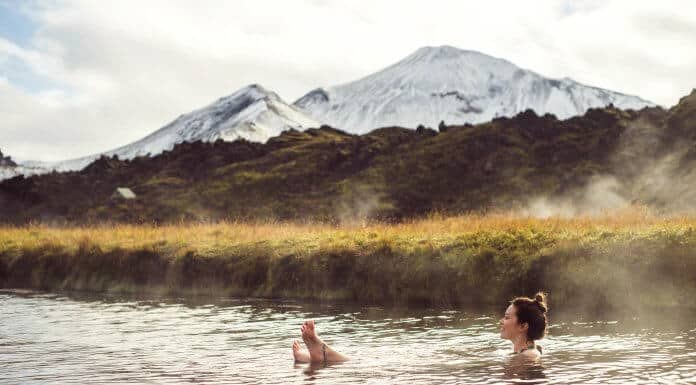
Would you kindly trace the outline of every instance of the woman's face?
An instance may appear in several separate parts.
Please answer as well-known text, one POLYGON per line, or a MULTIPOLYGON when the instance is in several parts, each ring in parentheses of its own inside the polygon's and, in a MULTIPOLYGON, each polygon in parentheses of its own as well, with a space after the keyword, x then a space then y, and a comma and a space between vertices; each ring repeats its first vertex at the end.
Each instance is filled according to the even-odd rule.
POLYGON ((516 310, 512 304, 506 310, 504 315, 500 322, 501 328, 501 332, 500 337, 503 339, 513 340, 517 338, 520 334, 526 333, 524 326, 519 324, 516 314, 516 310))

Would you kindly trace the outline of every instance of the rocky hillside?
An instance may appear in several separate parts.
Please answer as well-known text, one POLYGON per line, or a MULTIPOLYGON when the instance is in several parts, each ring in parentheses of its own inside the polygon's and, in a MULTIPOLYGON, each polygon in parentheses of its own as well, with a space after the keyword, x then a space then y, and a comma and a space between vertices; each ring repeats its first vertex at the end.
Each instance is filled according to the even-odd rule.
POLYGON ((245 140, 184 143, 153 158, 139 157, 130 160, 102 157, 79 172, 55 173, 25 178, 20 176, 0 183, 0 221, 19 223, 35 220, 54 222, 124 221, 133 222, 266 218, 340 221, 367 218, 398 220, 437 212, 451 214, 475 210, 516 209, 535 215, 584 213, 625 206, 638 202, 665 211, 692 211, 696 206, 696 194, 693 190, 696 174, 696 91, 669 110, 656 107, 625 111, 612 107, 588 110, 584 115, 561 121, 551 114, 539 116, 530 109, 511 118, 497 118, 484 124, 443 126, 437 131, 425 128, 414 130, 396 127, 381 128, 358 136, 325 126, 304 131, 289 130, 263 144, 245 140), (129 187, 137 197, 126 201, 112 197, 116 187, 129 187))
POLYGON ((0 153, 0 180, 9 178, 17 175, 16 169, 17 165, 9 156, 4 156, 1 150, 0 153))
POLYGON ((15 167, 18 165, 8 156, 4 156, 1 150, 0 152, 0 167, 15 167))

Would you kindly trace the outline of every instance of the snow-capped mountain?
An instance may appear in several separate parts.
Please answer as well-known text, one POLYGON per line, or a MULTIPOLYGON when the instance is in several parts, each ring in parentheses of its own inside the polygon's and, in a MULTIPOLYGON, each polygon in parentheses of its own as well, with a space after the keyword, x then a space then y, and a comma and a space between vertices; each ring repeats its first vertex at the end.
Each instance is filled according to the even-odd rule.
POLYGON ((420 124, 434 128, 442 120, 449 124, 478 123, 485 122, 500 116, 511 116, 530 108, 540 114, 551 113, 562 119, 584 113, 588 108, 605 106, 610 104, 623 109, 637 109, 655 104, 637 97, 584 85, 567 78, 557 80, 547 78, 502 59, 492 57, 479 52, 463 50, 450 46, 422 47, 402 60, 378 72, 353 82, 324 89, 315 89, 293 103, 316 119, 335 127, 354 133, 363 133, 379 127, 394 126, 414 128, 420 124))
POLYGON ((138 156, 155 155, 172 148, 177 144, 183 142, 222 140, 231 141, 240 138, 258 142, 264 142, 286 130, 292 128, 301 130, 313 127, 320 127, 319 123, 296 108, 286 103, 275 93, 265 89, 259 85, 253 84, 239 90, 228 96, 219 99, 208 106, 180 116, 175 120, 140 140, 116 149, 103 153, 75 159, 57 162, 42 162, 32 161, 22 162, 21 165, 36 170, 50 171, 52 169, 59 171, 80 170, 102 155, 111 156, 116 155, 121 159, 131 159, 138 156))
POLYGON ((584 85, 567 78, 556 80, 522 69, 507 61, 480 53, 447 46, 421 48, 404 59, 378 72, 353 82, 325 89, 315 89, 299 99, 292 105, 287 104, 278 95, 255 84, 246 87, 207 106, 184 115, 142 139, 111 151, 75 159, 57 162, 22 161, 15 167, 0 169, 0 180, 21 174, 28 175, 52 171, 80 170, 102 155, 128 159, 149 154, 156 155, 184 141, 204 141, 245 139, 263 142, 289 128, 301 130, 326 124, 352 133, 361 134, 380 127, 397 126, 414 128, 420 124, 434 128, 442 119, 448 124, 479 123, 501 116, 511 116, 530 108, 539 114, 552 113, 561 119, 582 114, 589 108, 613 104, 617 107, 637 109, 655 104, 637 97, 584 85))

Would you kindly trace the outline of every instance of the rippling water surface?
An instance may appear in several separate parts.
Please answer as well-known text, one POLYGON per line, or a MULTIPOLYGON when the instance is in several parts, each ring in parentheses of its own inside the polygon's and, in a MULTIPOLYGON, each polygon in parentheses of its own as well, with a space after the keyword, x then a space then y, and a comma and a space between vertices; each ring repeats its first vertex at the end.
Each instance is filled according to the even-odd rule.
POLYGON ((140 299, 106 296, 82 297, 0 291, 0 383, 247 383, 280 384, 388 383, 395 384, 488 383, 514 382, 527 383, 691 383, 696 382, 696 320, 691 316, 675 316, 666 312, 660 321, 634 316, 617 319, 587 320, 569 317, 554 321, 543 344, 545 351, 540 364, 522 368, 510 360, 511 343, 500 340, 497 321, 504 308, 477 311, 432 309, 416 310, 398 310, 373 307, 304 305, 300 303, 238 300, 140 299), (300 323, 307 318, 316 319, 318 331, 325 341, 353 358, 350 362, 325 367, 294 363, 291 353, 292 339, 299 338, 300 323))

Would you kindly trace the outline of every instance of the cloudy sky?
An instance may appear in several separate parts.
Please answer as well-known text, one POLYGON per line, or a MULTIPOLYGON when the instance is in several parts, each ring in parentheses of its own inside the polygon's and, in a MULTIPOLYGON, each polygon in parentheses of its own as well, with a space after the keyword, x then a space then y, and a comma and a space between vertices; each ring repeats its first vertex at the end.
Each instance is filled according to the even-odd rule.
POLYGON ((180 115, 203 106, 246 85, 257 82, 291 102, 313 88, 343 83, 365 76, 399 60, 423 46, 449 45, 481 51, 550 77, 569 77, 586 84, 637 95, 669 108, 696 85, 696 1, 639 2, 618 0, 586 1, 494 1, 404 1, 347 0, 225 1, 0 1, 0 151, 19 159, 60 160, 101 152, 137 140, 180 115))

